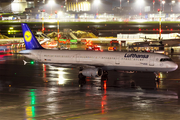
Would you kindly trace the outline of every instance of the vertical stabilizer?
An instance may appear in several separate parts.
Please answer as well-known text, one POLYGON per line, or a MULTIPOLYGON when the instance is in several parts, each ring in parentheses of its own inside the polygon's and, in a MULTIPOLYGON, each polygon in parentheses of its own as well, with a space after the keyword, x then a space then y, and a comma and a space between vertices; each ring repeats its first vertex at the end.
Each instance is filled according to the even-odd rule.
POLYGON ((23 34, 25 44, 26 48, 27 49, 44 49, 39 43, 34 35, 26 23, 21 23, 23 34))

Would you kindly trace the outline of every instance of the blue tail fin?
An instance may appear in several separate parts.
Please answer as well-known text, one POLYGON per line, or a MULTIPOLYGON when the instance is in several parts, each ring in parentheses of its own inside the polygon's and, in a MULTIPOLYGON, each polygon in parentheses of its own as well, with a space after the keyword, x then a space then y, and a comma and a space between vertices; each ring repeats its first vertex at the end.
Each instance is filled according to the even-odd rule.
POLYGON ((32 32, 26 23, 21 23, 23 34, 25 45, 27 50, 28 49, 44 49, 39 43, 36 38, 33 34, 32 32))

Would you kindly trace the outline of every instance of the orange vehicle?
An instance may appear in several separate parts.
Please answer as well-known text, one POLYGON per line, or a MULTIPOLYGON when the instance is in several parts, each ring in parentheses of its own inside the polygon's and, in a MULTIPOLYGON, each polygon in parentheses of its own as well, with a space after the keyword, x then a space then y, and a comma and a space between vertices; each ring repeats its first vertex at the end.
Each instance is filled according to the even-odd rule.
POLYGON ((117 51, 117 47, 108 47, 108 51, 117 51))
POLYGON ((113 47, 108 47, 108 51, 114 51, 113 47))
POLYGON ((97 45, 94 45, 93 50, 96 51, 101 51, 101 47, 97 45))
POLYGON ((90 40, 86 40, 86 45, 92 45, 92 41, 90 40))
POLYGON ((86 48, 86 50, 99 51, 103 51, 100 46, 96 45, 92 46, 94 45, 87 45, 86 48))

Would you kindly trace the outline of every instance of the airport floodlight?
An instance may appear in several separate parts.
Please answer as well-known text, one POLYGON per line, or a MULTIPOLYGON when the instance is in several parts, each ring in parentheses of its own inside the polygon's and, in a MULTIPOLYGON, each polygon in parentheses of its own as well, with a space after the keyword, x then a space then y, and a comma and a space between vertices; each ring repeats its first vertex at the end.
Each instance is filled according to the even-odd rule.
POLYGON ((53 5, 55 5, 55 1, 53 0, 49 0, 48 3, 48 4, 53 5))
POLYGON ((60 11, 59 10, 58 15, 62 15, 63 13, 64 12, 60 11))
POLYGON ((145 1, 143 0, 136 0, 136 3, 140 5, 143 5, 145 1))
POLYGON ((52 6, 55 5, 55 1, 53 0, 49 0, 48 3, 51 7, 51 16, 52 14, 52 6))
POLYGON ((162 1, 163 7, 163 13, 164 11, 164 7, 165 1, 164 0, 162 1))
POLYGON ((98 5, 102 2, 99 0, 94 0, 95 5, 99 6, 98 5))

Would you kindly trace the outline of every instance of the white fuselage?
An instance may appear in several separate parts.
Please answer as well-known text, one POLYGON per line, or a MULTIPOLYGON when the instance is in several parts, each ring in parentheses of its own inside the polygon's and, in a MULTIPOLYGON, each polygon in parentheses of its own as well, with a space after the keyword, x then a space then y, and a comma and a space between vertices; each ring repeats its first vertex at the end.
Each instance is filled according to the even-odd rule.
POLYGON ((105 70, 116 70, 137 71, 141 71, 160 72, 166 72, 173 71, 177 69, 178 65, 172 61, 169 61, 171 59, 170 58, 164 55, 151 53, 129 52, 108 52, 88 51, 71 51, 51 50, 26 50, 19 52, 25 54, 23 55, 31 59, 44 63, 58 64, 83 65, 87 65, 99 67, 103 68, 105 70), (166 59, 165 60, 162 61, 161 59, 166 59), (169 59, 169 60, 165 61, 168 59, 169 59))

